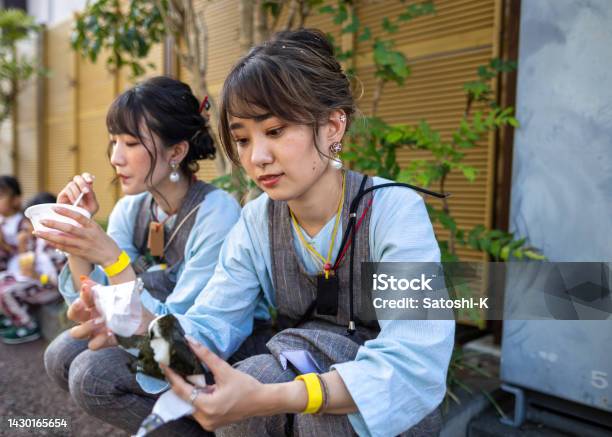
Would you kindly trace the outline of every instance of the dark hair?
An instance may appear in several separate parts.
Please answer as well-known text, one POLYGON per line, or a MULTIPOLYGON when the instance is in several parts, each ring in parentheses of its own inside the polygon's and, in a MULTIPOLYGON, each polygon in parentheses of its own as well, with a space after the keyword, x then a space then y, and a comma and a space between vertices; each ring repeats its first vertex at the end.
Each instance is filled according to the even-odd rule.
POLYGON ((19 181, 15 177, 7 175, 2 175, 0 178, 0 193, 6 193, 12 196, 21 196, 22 194, 21 187, 19 181))
POLYGON ((347 129, 355 110, 355 106, 349 81, 335 57, 333 47, 321 31, 314 29, 301 29, 293 31, 283 31, 275 34, 271 40, 253 48, 234 65, 223 85, 221 96, 219 130, 221 142, 227 155, 234 163, 239 163, 229 126, 229 117, 253 118, 264 113, 269 113, 286 121, 311 126, 317 150, 316 137, 319 126, 327 121, 331 111, 341 109, 347 114, 347 129))
MULTIPOLYGON (((189 142, 189 151, 179 166, 181 171, 190 176, 199 170, 198 160, 214 159, 216 150, 207 119, 200 112, 200 103, 193 94, 191 88, 186 84, 166 76, 157 76, 149 79, 124 92, 113 101, 107 114, 106 123, 110 134, 128 134, 140 140, 144 147, 142 128, 147 129, 150 137, 154 140, 151 133, 155 134, 162 142, 162 147, 169 147, 182 141, 189 142)), ((151 161, 151 167, 146 179, 150 181, 157 161, 157 148, 151 151, 147 148, 151 161)))
POLYGON ((47 203, 56 203, 56 196, 51 193, 47 192, 40 192, 30 198, 26 201, 24 205, 24 209, 28 208, 35 205, 47 203))

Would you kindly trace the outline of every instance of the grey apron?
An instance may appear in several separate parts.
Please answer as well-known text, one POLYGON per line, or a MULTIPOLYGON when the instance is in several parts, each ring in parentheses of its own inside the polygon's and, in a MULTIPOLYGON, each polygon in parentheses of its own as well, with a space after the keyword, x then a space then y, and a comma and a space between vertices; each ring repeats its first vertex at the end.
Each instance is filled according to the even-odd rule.
MULTIPOLYGON (((273 276, 279 324, 282 328, 286 328, 280 336, 276 336, 273 340, 272 349, 283 348, 282 343, 294 336, 310 343, 322 335, 336 338, 329 346, 330 337, 315 342, 324 350, 330 347, 336 351, 340 343, 345 348, 355 353, 337 362, 353 360, 360 344, 369 339, 376 337, 379 330, 377 322, 367 324, 359 321, 358 316, 357 331, 351 338, 345 335, 349 320, 349 270, 348 253, 343 259, 336 271, 339 284, 338 311, 336 316, 318 315, 315 310, 312 318, 299 326, 295 326, 305 314, 316 297, 316 275, 309 275, 295 252, 294 247, 291 216, 286 202, 270 200, 268 205, 270 245, 273 276)), ((369 231, 370 209, 363 218, 355 243, 355 258, 354 290, 361 290, 360 262, 370 260, 369 231)), ((347 170, 345 196, 341 218, 343 235, 347 228, 350 202, 358 193, 363 176, 347 170)), ((316 361, 326 370, 331 364, 320 351, 307 349, 317 358, 323 362, 316 361)), ((357 218, 361 217, 372 196, 370 192, 363 199, 357 212, 357 218)), ((362 311, 361 292, 354 292, 355 313, 359 315, 362 311)), ((369 188, 373 183, 369 177, 364 188, 369 188)))
MULTIPOLYGON (((309 319, 304 322, 303 317, 316 296, 316 277, 307 274, 301 261, 295 252, 291 216, 286 202, 270 200, 268 205, 269 221, 270 249, 278 317, 281 326, 294 326, 283 330, 272 338, 266 346, 279 362, 281 352, 291 350, 305 350, 309 352, 323 372, 329 371, 331 365, 354 360, 359 348, 364 342, 377 336, 380 329, 377 322, 365 323, 359 319, 359 314, 367 311, 365 307, 366 302, 362 301, 360 263, 370 260, 369 232, 371 208, 366 212, 356 237, 355 245, 354 282, 354 305, 356 317, 356 333, 350 336, 346 334, 349 320, 349 265, 347 253, 336 271, 339 281, 338 316, 319 315, 315 311, 309 319)), ((344 234, 349 218, 350 201, 358 194, 363 175, 347 170, 345 196, 341 219, 344 234)), ((437 435, 440 428, 440 412, 436 409, 404 434, 411 436, 426 436, 437 435)), ((334 434, 352 433, 351 427, 347 425, 348 419, 343 423, 328 415, 329 423, 321 429, 333 429, 334 434)), ((372 197, 371 191, 362 200, 357 211, 357 219, 361 218, 372 197)), ((368 177, 365 188, 372 186, 372 179, 368 177)))
POLYGON ((149 227, 151 220, 151 209, 153 198, 150 193, 145 196, 140 205, 134 230, 133 243, 138 250, 139 256, 132 264, 138 276, 142 279, 144 286, 154 298, 164 301, 173 290, 176 284, 178 273, 184 260, 185 247, 197 215, 197 210, 204 200, 207 194, 218 188, 201 181, 196 181, 190 187, 181 206, 171 231, 164 233, 164 245, 166 245, 171 235, 177 233, 164 252, 164 257, 168 266, 165 270, 146 271, 152 264, 146 259, 149 227))

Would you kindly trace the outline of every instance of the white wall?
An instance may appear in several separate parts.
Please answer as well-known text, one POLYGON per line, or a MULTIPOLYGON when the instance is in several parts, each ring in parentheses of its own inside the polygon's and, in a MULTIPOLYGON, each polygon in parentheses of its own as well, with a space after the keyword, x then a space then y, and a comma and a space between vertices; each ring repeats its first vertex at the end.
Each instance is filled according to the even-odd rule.
POLYGON ((28 10, 29 14, 35 17, 38 23, 43 23, 50 27, 54 26, 54 25, 66 20, 72 16, 75 11, 82 10, 85 6, 87 0, 28 0, 28 10))
MULTIPOLYGON (((521 14, 517 98, 517 116, 521 124, 515 135, 510 222, 510 229, 520 237, 525 237, 551 261, 589 261, 612 262, 612 50, 612 0, 524 0, 521 5, 521 14)), ((501 377, 504 381, 612 412, 612 348, 612 318, 600 321, 528 320, 505 320, 502 347, 501 377)), ((507 296, 522 292, 520 288, 509 285, 507 296)))
POLYGON ((545 255, 552 261, 612 261, 612 50, 612 0, 538 0, 522 2, 517 99, 517 116, 521 124, 515 135, 510 228, 522 237, 528 237, 531 244, 542 249, 545 255))

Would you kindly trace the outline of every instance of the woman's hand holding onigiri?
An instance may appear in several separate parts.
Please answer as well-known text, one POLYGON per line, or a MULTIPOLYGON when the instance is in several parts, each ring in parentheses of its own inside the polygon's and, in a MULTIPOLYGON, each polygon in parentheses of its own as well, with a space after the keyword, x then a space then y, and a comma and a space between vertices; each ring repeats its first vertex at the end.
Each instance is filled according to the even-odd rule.
POLYGON ((292 382, 280 384, 263 384, 251 376, 234 368, 207 348, 188 337, 189 344, 196 355, 206 366, 214 376, 215 384, 202 389, 191 384, 167 366, 160 364, 162 369, 174 392, 183 399, 193 404, 196 410, 193 416, 204 429, 211 431, 223 426, 240 421, 249 417, 278 414, 282 412, 298 412, 304 409, 307 402, 307 395, 302 382, 292 382))

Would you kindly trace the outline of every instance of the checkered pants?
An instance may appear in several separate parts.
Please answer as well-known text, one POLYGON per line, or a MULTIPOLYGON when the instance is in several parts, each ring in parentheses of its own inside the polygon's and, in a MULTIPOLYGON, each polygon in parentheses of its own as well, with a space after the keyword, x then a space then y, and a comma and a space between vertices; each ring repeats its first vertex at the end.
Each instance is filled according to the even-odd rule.
MULTIPOLYGON (((333 363, 346 361, 354 358, 358 345, 344 337, 328 330, 292 328, 284 330, 275 336, 266 344, 271 353, 253 356, 234 365, 237 369, 252 376, 262 383, 280 383, 292 381, 297 375, 288 367, 284 370, 277 357, 282 350, 309 350, 319 365, 326 370, 333 363)), ((215 430, 216 437, 277 436, 321 437, 352 436, 356 435, 346 415, 330 415, 283 414, 274 416, 255 417, 215 430)), ((437 436, 442 428, 440 409, 436 409, 418 423, 400 435, 408 437, 428 437, 437 436)), ((318 322, 309 322, 310 327, 316 327, 318 322)), ((338 329, 344 332, 344 326, 338 329)))

